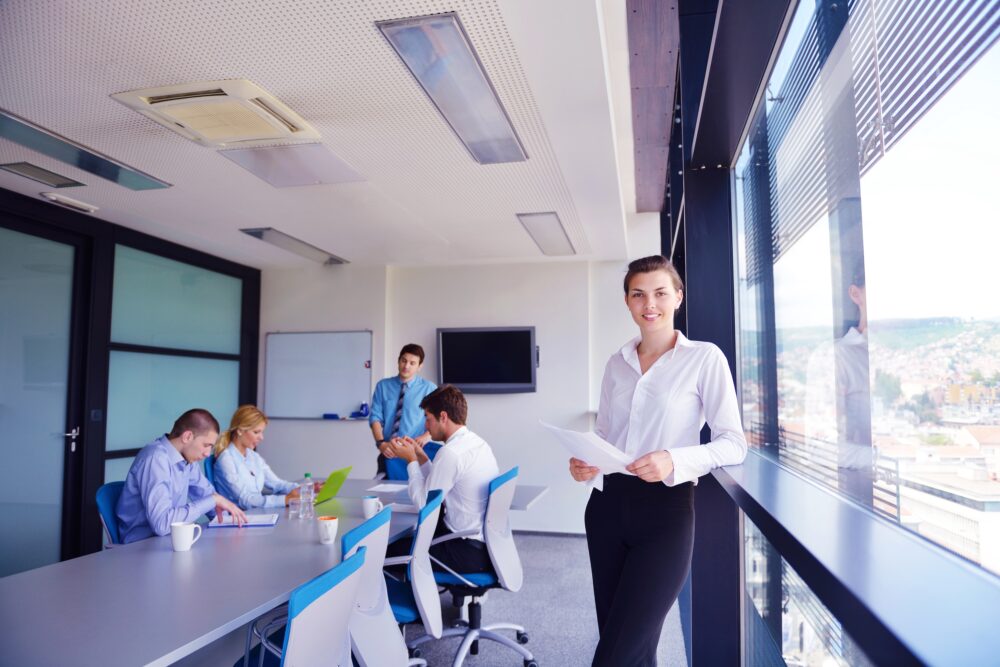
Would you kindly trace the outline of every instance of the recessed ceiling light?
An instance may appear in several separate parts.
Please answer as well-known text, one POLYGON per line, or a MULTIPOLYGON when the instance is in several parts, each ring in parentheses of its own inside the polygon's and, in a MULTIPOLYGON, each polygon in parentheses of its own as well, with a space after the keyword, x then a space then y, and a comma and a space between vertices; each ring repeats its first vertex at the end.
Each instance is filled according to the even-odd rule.
POLYGON ((334 264, 347 264, 347 260, 322 250, 310 244, 270 227, 264 228, 248 228, 240 229, 241 232, 316 262, 329 265, 334 264))
POLYGON ((541 212, 539 213, 517 214, 518 219, 543 253, 548 256, 563 256, 576 254, 573 246, 556 212, 541 212))
POLYGON ((50 187, 61 188, 82 186, 85 184, 43 168, 28 162, 15 162, 17 163, 0 164, 0 169, 16 174, 47 185, 50 187))
POLYGON ((170 184, 131 167, 35 124, 10 112, 0 109, 0 136, 45 155, 102 178, 106 179, 133 190, 168 188, 170 184))
POLYGON ((92 214, 100 208, 94 205, 51 192, 40 192, 40 196, 53 203, 81 212, 92 214))
POLYGON ((491 164, 524 161, 527 155, 455 12, 380 22, 376 24, 441 114, 479 164, 491 164))

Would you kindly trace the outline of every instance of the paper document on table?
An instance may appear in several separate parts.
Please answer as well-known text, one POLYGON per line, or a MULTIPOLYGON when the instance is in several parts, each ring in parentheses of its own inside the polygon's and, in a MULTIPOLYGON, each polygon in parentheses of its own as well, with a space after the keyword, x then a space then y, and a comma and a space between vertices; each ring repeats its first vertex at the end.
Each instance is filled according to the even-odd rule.
POLYGON ((386 506, 392 508, 393 512, 410 513, 418 513, 420 508, 415 505, 406 503, 392 503, 386 506))
MULTIPOLYGON (((278 521, 279 515, 275 513, 253 514, 248 513, 246 516, 247 520, 244 526, 249 527, 266 527, 275 525, 278 521)), ((218 518, 212 519, 207 525, 207 527, 234 527, 238 525, 234 520, 234 517, 228 512, 223 512, 222 516, 223 518, 222 523, 219 523, 218 518)))
POLYGON ((367 489, 367 491, 374 493, 394 493, 408 489, 406 483, 381 483, 367 489))
POLYGON ((540 423, 554 434, 570 455, 600 469, 603 474, 620 473, 633 475, 624 467, 633 461, 624 453, 592 432, 578 432, 565 429, 540 421, 540 423))

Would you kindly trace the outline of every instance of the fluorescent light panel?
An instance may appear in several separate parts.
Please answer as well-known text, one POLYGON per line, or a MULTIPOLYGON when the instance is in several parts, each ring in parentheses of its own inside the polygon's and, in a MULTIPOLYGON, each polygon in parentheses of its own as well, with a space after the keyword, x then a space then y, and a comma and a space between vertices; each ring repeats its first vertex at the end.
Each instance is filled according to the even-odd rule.
POLYGON ((17 163, 0 164, 1 169, 44 184, 50 187, 59 188, 83 186, 84 184, 28 162, 15 162, 17 163))
POLYGON ((312 185, 354 182, 366 180, 362 176, 341 160, 322 144, 300 144, 278 147, 235 149, 219 151, 222 156, 234 162, 259 178, 278 188, 312 185))
POLYGON ((519 220, 541 251, 548 256, 557 256, 576 255, 575 250, 556 212, 541 212, 539 213, 517 214, 519 220))
POLYGON ((39 126, 10 112, 0 109, 0 136, 40 153, 133 190, 157 189, 170 187, 172 185, 119 162, 39 126))
POLYGON ((265 228, 246 228, 239 230, 244 233, 288 251, 322 264, 346 264, 348 261, 318 248, 297 238, 291 236, 273 228, 267 227, 265 228))
POLYGON ((61 206, 85 213, 92 214, 99 210, 99 207, 91 204, 67 197, 63 195, 51 192, 42 192, 38 194, 45 199, 61 206))
POLYGON ((437 15, 380 22, 376 24, 436 107, 479 164, 491 164, 525 161, 527 155, 456 14, 451 12, 437 15))

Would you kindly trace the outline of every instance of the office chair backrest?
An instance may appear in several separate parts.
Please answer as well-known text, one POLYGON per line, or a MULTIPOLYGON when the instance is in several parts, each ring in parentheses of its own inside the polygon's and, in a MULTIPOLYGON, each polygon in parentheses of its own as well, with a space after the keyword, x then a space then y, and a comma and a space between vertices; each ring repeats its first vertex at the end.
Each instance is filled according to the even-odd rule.
POLYGON ((383 567, 391 522, 391 507, 386 507, 381 512, 344 535, 341 541, 343 555, 346 559, 359 549, 366 549, 366 560, 362 569, 360 585, 355 606, 349 621, 351 647, 361 667, 379 667, 383 665, 402 665, 407 662, 408 652, 402 635, 399 631, 387 594, 383 567))
POLYGON ((96 500, 102 525, 109 544, 121 545, 115 510, 124 486, 123 481, 105 483, 98 490, 96 494, 96 500))
POLYGON ((440 599, 431 564, 429 549, 438 522, 443 496, 440 488, 429 492, 426 504, 419 510, 417 527, 411 551, 412 558, 408 567, 408 573, 414 596, 426 633, 440 639, 443 628, 440 599))
POLYGON ((215 487, 214 467, 215 459, 215 455, 209 455, 204 461, 204 470, 205 476, 210 483, 215 487))
POLYGON ((367 520, 342 536, 341 542, 343 558, 347 558, 360 548, 367 547, 368 553, 361 577, 362 581, 357 600, 356 609, 365 612, 370 612, 378 605, 379 601, 386 599, 383 566, 388 539, 391 516, 391 507, 387 507, 372 518, 367 520))
POLYGON ((516 486, 516 478, 520 469, 516 466, 490 482, 484 530, 484 535, 490 557, 500 583, 504 589, 514 592, 518 591, 523 583, 523 568, 514 542, 509 520, 509 512, 516 486))
POLYGON ((321 575, 295 589, 290 596, 288 610, 288 622, 285 633, 281 665, 313 665, 328 664, 332 656, 339 656, 348 638, 349 618, 353 610, 358 589, 361 579, 361 571, 367 550, 362 546, 355 554, 321 575))

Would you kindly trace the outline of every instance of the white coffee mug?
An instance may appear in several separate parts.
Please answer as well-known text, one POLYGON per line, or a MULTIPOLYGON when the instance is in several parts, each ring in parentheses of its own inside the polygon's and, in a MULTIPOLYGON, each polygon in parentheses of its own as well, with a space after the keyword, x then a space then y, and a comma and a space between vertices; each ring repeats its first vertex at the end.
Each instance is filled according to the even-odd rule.
POLYGON ((362 499, 362 504, 363 514, 366 519, 370 519, 377 514, 383 509, 383 504, 377 496, 367 496, 362 499))
POLYGON ((338 527, 338 517, 325 516, 316 518, 319 530, 319 538, 321 543, 326 544, 333 544, 336 538, 338 527))
POLYGON ((173 550, 178 552, 189 551, 193 545, 201 537, 202 531, 202 527, 196 524, 184 522, 175 522, 171 524, 171 537, 173 550))

